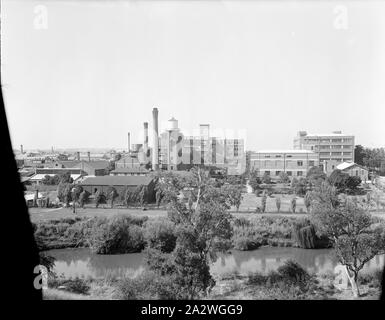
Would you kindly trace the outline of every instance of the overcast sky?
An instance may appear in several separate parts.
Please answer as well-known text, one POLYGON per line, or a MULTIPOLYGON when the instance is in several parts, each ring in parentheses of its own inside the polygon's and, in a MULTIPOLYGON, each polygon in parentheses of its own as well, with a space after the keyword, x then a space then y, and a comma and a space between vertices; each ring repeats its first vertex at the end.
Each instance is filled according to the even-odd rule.
POLYGON ((152 125, 152 107, 158 107, 161 129, 164 122, 174 116, 185 133, 193 133, 200 123, 209 123, 212 129, 224 129, 247 134, 246 144, 248 150, 291 148, 297 131, 306 130, 311 133, 326 133, 337 130, 356 135, 356 143, 371 147, 383 147, 385 143, 385 1, 344 1, 341 9, 335 2, 273 1, 182 1, 26 1, 2 0, 1 74, 7 115, 14 147, 23 144, 26 149, 58 147, 127 147, 126 132, 131 131, 131 143, 142 143, 142 122, 147 121, 152 125))

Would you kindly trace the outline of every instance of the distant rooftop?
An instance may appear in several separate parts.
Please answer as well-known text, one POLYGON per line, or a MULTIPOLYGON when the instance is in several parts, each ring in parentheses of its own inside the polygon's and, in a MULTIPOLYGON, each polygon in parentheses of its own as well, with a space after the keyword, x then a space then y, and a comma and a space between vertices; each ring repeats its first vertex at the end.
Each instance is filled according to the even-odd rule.
POLYGON ((114 170, 110 172, 113 173, 149 173, 150 171, 144 168, 140 167, 134 168, 128 167, 124 167, 122 168, 117 168, 114 170))
POLYGON ((84 185, 90 185, 95 186, 99 185, 108 186, 127 186, 148 185, 154 179, 153 177, 143 176, 99 176, 95 177, 87 177, 83 180, 81 184, 84 185))

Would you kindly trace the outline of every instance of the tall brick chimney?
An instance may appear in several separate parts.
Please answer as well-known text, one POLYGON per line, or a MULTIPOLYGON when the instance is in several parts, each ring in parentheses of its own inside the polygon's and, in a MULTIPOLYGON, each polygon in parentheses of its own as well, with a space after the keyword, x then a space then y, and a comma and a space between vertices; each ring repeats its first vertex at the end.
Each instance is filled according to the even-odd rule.
POLYGON ((144 160, 147 165, 148 159, 148 127, 148 122, 144 122, 144 142, 143 144, 144 160))
POLYGON ((128 132, 128 153, 130 153, 130 132, 128 132))
POLYGON ((153 114, 153 143, 152 162, 152 169, 154 170, 158 170, 159 168, 159 144, 158 125, 158 109, 154 107, 152 112, 153 114))

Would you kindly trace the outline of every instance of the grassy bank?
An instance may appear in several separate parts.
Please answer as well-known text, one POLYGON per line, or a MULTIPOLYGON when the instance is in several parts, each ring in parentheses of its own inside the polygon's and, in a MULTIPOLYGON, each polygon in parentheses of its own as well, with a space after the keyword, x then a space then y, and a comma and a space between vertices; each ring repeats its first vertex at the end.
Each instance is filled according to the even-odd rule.
MULTIPOLYGON (((175 231, 166 218, 161 217, 150 219, 146 216, 116 215, 110 217, 95 217, 91 218, 83 217, 75 217, 41 221, 35 224, 35 237, 41 250, 81 247, 89 247, 96 253, 105 254, 139 252, 145 248, 147 244, 151 245, 154 241, 154 237, 162 237, 163 241, 173 242, 175 238, 175 231)), ((248 218, 234 218, 232 222, 233 226, 233 234, 232 238, 233 248, 239 250, 252 250, 264 245, 290 247, 305 247, 296 231, 299 228, 309 225, 308 220, 302 218, 274 216, 270 217, 254 215, 248 218)), ((309 241, 318 242, 317 237, 312 233, 309 241)), ((317 247, 325 247, 326 245, 317 247)))
MULTIPOLYGON (((323 299, 340 300, 353 299, 351 289, 340 289, 334 286, 335 275, 331 273, 323 274, 310 274, 301 266, 293 261, 288 261, 276 271, 266 273, 255 273, 247 275, 229 274, 216 279, 216 283, 207 297, 200 297, 206 299, 236 299, 271 300, 275 299, 282 300, 318 300, 323 299)), ((150 272, 146 272, 135 278, 118 279, 113 277, 107 277, 103 279, 66 279, 62 277, 50 277, 48 283, 49 289, 44 291, 44 299, 51 300, 63 300, 80 299, 84 300, 95 299, 121 299, 125 300, 146 299, 175 299, 175 293, 172 281, 168 277, 160 278, 150 272)), ((360 299, 378 299, 380 294, 382 270, 378 270, 367 273, 362 273, 359 280, 361 295, 360 299)))

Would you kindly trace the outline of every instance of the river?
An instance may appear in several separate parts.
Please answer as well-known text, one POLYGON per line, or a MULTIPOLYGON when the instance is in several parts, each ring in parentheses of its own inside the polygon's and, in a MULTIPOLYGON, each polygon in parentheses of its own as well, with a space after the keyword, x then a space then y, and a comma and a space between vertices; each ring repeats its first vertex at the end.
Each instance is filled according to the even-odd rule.
MULTIPOLYGON (((332 249, 309 249, 270 247, 263 247, 256 250, 250 251, 242 251, 232 250, 230 254, 219 255, 217 261, 211 265, 211 273, 214 275, 222 275, 237 272, 240 274, 246 274, 257 271, 262 272, 266 272, 277 269, 281 265, 288 259, 292 259, 296 261, 312 273, 334 272, 335 268, 338 264, 332 249)), ((63 274, 65 277, 72 278, 78 277, 83 278, 104 278, 108 275, 119 277, 135 277, 145 270, 146 267, 143 253, 137 253, 113 255, 102 255, 92 254, 89 249, 83 248, 81 249, 59 249, 47 251, 47 254, 53 256, 56 260, 54 270, 58 275, 63 274)), ((365 267, 365 271, 378 269, 383 267, 385 263, 385 255, 374 257, 365 267)))

